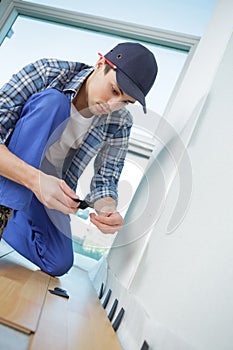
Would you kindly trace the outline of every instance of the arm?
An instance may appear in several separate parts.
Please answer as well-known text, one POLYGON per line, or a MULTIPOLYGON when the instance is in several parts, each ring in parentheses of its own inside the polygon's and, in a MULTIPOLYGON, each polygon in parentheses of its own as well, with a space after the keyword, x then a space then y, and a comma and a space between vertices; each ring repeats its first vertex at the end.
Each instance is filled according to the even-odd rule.
POLYGON ((94 208, 98 214, 91 214, 90 216, 91 222, 97 226, 103 233, 114 233, 121 230, 123 222, 123 218, 117 210, 117 202, 118 196, 117 189, 118 183, 128 149, 128 143, 132 122, 128 120, 125 122, 122 121, 122 125, 118 128, 108 142, 102 149, 97 156, 95 162, 95 174, 91 182, 92 197, 90 197, 94 203, 94 208))
POLYGON ((20 117, 22 109, 27 100, 34 94, 47 88, 55 88, 61 91, 68 86, 71 79, 82 69, 86 67, 83 63, 63 61, 52 59, 40 59, 22 68, 18 73, 14 74, 10 80, 0 89, 0 144, 5 143, 10 131, 14 129, 14 126, 20 117))
POLYGON ((31 95, 48 87, 51 85, 60 88, 64 87, 69 79, 69 74, 74 74, 75 68, 75 64, 59 61, 46 59, 42 59, 28 65, 21 69, 18 73, 13 75, 9 82, 4 85, 0 91, 0 175, 10 179, 30 189, 44 205, 50 208, 59 210, 66 214, 71 213, 77 210, 78 204, 73 202, 70 197, 77 197, 73 191, 62 181, 54 177, 47 175, 27 164, 11 153, 4 144, 7 142, 7 138, 20 117, 22 109, 25 103, 31 95))
POLYGON ((10 132, 14 129, 14 126, 20 117, 23 106, 31 95, 42 90, 46 87, 48 82, 48 78, 46 75, 46 71, 48 70, 47 61, 45 60, 40 60, 28 65, 21 69, 18 73, 14 74, 10 80, 1 88, 0 93, 0 144, 4 144, 8 137, 10 132))
POLYGON ((73 190, 68 187, 64 181, 52 176, 48 175, 33 167, 23 161, 10 152, 5 145, 1 144, 0 147, 0 175, 12 180, 22 185, 31 190, 42 203, 49 208, 55 209, 67 214, 76 212, 78 207, 78 203, 76 203, 70 198, 77 198, 77 197, 73 190))

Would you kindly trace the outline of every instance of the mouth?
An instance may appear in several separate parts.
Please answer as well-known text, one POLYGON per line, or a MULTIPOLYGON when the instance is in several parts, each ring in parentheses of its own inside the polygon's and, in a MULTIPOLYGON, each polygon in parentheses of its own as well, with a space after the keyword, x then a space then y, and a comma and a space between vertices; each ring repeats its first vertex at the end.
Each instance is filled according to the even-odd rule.
POLYGON ((98 104, 96 104, 96 108, 99 114, 108 114, 109 112, 102 106, 104 105, 98 104))

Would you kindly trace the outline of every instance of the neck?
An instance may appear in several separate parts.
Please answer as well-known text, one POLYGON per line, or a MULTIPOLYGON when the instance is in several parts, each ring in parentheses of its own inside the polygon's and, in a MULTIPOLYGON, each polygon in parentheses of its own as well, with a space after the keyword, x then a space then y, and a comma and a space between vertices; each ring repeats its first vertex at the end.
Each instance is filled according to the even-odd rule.
POLYGON ((87 97, 86 84, 86 80, 81 87, 79 91, 72 101, 75 107, 82 116, 88 118, 92 117, 93 114, 90 111, 88 107, 87 97))

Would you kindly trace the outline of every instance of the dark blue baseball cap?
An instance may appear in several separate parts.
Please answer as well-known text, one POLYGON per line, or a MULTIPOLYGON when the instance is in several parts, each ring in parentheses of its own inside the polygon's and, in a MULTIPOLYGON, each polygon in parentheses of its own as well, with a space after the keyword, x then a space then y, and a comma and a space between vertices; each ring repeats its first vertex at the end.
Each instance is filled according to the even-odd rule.
POLYGON ((146 113, 146 105, 145 98, 148 93, 153 85, 157 75, 158 70, 158 66, 155 58, 153 53, 148 49, 139 43, 125 42, 117 45, 104 56, 106 59, 112 63, 112 67, 116 70, 116 77, 118 86, 120 87, 122 91, 138 101, 143 107, 144 113, 146 113))

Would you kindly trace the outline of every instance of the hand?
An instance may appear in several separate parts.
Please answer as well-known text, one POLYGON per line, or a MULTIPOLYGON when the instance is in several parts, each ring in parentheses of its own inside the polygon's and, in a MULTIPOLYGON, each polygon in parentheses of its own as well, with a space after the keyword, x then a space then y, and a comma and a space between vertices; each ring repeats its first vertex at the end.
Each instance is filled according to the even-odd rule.
POLYGON ((80 203, 75 202, 72 198, 79 198, 75 193, 65 182, 65 181, 50 175, 40 172, 38 181, 33 191, 38 199, 47 207, 51 209, 59 210, 65 214, 71 214, 77 212, 80 203))
POLYGON ((118 231, 122 230, 123 219, 119 212, 115 212, 111 213, 99 213, 97 216, 95 213, 91 213, 90 216, 90 221, 102 232, 106 234, 113 234, 118 231))

